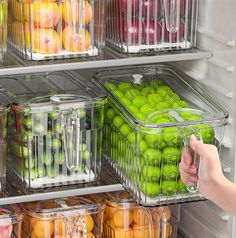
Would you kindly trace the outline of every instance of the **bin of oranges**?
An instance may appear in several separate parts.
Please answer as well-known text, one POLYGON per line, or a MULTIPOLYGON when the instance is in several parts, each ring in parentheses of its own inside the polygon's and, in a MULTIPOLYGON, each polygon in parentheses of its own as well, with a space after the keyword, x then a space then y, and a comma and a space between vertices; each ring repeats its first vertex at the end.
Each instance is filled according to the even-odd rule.
POLYGON ((103 45, 103 24, 102 9, 104 5, 103 0, 96 1, 94 0, 65 0, 61 1, 53 0, 44 1, 30 0, 22 1, 14 0, 10 0, 10 13, 12 20, 10 27, 11 39, 12 44, 23 57, 32 60, 42 60, 62 58, 68 58, 82 56, 94 56, 98 54, 103 45))
POLYGON ((29 203, 24 205, 25 215, 26 213, 27 218, 24 223, 23 228, 25 237, 38 238, 65 238, 63 237, 72 238, 76 237, 79 238, 85 237, 90 238, 95 237, 99 238, 102 237, 103 218, 103 214, 105 207, 99 204, 85 198, 72 197, 72 198, 57 199, 45 201, 43 201, 36 203, 29 203))
POLYGON ((22 237, 21 228, 22 221, 24 217, 20 211, 19 207, 14 204, 10 205, 0 206, 0 238, 16 238, 14 237, 20 238, 22 237))
POLYGON ((179 206, 163 207, 153 208, 149 208, 140 206, 131 199, 118 199, 116 200, 108 200, 105 213, 104 232, 104 237, 107 238, 172 238, 177 237, 178 220, 179 206))

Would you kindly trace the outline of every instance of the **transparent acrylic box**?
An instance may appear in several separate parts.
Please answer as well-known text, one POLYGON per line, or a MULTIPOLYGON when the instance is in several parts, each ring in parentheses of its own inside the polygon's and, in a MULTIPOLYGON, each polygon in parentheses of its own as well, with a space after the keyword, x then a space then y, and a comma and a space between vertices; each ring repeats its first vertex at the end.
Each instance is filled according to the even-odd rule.
POLYGON ((196 39, 197 13, 197 4, 198 0, 134 0, 130 1, 126 0, 108 0, 107 5, 107 26, 106 24, 107 43, 112 47, 122 52, 129 53, 138 53, 158 51, 174 50, 189 49, 194 47, 196 39))
POLYGON ((25 214, 26 218, 23 224, 23 229, 24 237, 49 237, 53 238, 60 237, 79 237, 94 238, 92 237, 100 238, 102 237, 103 215, 105 207, 90 200, 85 198, 72 197, 70 198, 64 198, 52 200, 43 201, 36 203, 29 203, 23 204, 23 210, 25 214))
POLYGON ((95 182, 99 179, 101 170, 102 142, 102 132, 104 116, 104 106, 106 102, 106 96, 88 86, 87 87, 69 74, 65 72, 58 73, 29 75, 19 75, 11 77, 6 77, 1 79, 1 85, 4 90, 3 94, 8 97, 12 104, 8 122, 9 133, 9 169, 16 177, 22 181, 25 189, 33 189, 66 185, 81 183, 95 182))
POLYGON ((31 60, 42 60, 68 58, 96 56, 100 54, 104 44, 104 25, 105 21, 104 16, 104 10, 105 4, 103 0, 76 0, 50 1, 46 2, 10 0, 10 7, 9 13, 12 19, 11 24, 9 25, 11 44, 23 58, 31 60))
POLYGON ((138 238, 142 237, 165 238, 176 238, 178 230, 178 224, 180 216, 180 208, 178 205, 172 206, 168 206, 153 208, 143 207, 139 205, 129 198, 128 199, 127 193, 122 192, 113 194, 109 193, 106 205, 104 220, 104 238, 117 237, 129 237, 138 238))
POLYGON ((214 144, 219 148, 224 134, 224 127, 227 123, 228 113, 217 103, 211 98, 190 78, 173 67, 165 65, 153 65, 134 68, 126 68, 103 71, 97 73, 96 78, 101 86, 109 93, 109 98, 105 114, 106 118, 105 123, 104 139, 105 157, 108 162, 113 168, 116 174, 126 188, 132 195, 135 200, 143 205, 159 205, 190 201, 194 201, 204 199, 198 192, 196 186, 187 188, 182 182, 179 176, 179 164, 182 151, 187 148, 190 135, 195 134, 197 138, 203 140, 203 142, 214 144))
POLYGON ((8 1, 6 0, 1 0, 0 3, 0 62, 2 63, 4 62, 4 58, 7 50, 7 46, 8 38, 7 32, 8 16, 8 1))

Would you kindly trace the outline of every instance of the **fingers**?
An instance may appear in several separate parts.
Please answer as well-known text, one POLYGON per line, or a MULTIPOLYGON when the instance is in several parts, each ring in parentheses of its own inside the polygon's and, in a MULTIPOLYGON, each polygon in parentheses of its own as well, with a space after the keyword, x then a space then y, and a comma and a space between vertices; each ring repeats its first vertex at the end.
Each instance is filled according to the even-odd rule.
POLYGON ((185 149, 184 150, 181 157, 181 164, 183 162, 184 163, 188 166, 190 166, 192 163, 192 157, 189 151, 190 150, 185 149))

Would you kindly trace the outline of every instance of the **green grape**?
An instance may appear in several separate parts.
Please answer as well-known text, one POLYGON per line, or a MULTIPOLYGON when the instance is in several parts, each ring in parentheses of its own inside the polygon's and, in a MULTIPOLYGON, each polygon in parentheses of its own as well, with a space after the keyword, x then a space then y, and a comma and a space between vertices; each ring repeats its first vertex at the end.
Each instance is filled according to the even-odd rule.
POLYGON ((147 166, 143 166, 142 169, 142 175, 144 179, 147 179, 147 181, 152 182, 158 182, 160 178, 160 168, 155 166, 151 166, 149 165, 147 166))
POLYGON ((162 133, 163 131, 163 139, 167 145, 168 146, 178 146, 180 143, 180 133, 181 133, 178 129, 177 127, 170 127, 168 128, 163 128, 162 133))
POLYGON ((161 163, 162 155, 161 151, 158 150, 153 148, 148 148, 144 151, 143 155, 143 159, 144 163, 148 162, 148 164, 153 165, 157 165, 161 163))
POLYGON ((181 156, 181 152, 178 148, 174 147, 165 147, 162 152, 164 162, 167 163, 173 163, 177 164, 180 160, 181 156))
POLYGON ((178 182, 165 180, 163 182, 162 180, 161 186, 161 190, 163 195, 169 195, 167 196, 174 195, 178 190, 178 182))
POLYGON ((149 197, 153 198, 159 195, 160 191, 160 187, 158 183, 154 182, 150 182, 142 181, 141 187, 143 194, 149 197))
POLYGON ((173 165, 169 164, 165 164, 167 165, 162 166, 162 171, 161 171, 163 179, 166 180, 176 180, 179 176, 179 170, 178 166, 173 165))

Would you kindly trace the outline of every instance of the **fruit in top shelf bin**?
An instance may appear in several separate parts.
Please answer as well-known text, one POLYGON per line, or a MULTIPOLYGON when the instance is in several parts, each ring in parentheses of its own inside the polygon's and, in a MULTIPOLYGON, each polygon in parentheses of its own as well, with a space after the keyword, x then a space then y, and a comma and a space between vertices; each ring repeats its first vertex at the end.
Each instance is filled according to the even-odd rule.
POLYGON ((58 172, 53 166, 48 168, 47 169, 47 173, 48 177, 53 178, 55 178, 57 176, 58 172))
POLYGON ((177 108, 189 108, 188 104, 186 102, 181 100, 181 101, 174 102, 172 105, 172 108, 176 109, 177 108))
POLYGON ((127 82, 121 82, 120 84, 119 82, 118 89, 124 93, 128 90, 132 88, 132 84, 127 82))
POLYGON ((89 31, 83 28, 81 33, 78 29, 67 26, 68 27, 65 27, 62 33, 62 43, 64 48, 69 51, 76 52, 81 52, 86 51, 90 48, 91 44, 90 34, 89 31))
POLYGON ((132 222, 133 218, 133 217, 132 213, 130 209, 122 208, 121 209, 117 209, 113 214, 112 220, 116 228, 128 229, 132 222))
POLYGON ((165 147, 162 152, 162 156, 163 156, 164 163, 173 163, 177 164, 180 160, 181 156, 181 152, 179 148, 175 147, 165 147))
POLYGON ((32 121, 31 117, 25 117, 23 121, 24 125, 27 129, 31 129, 32 127, 32 121))
POLYGON ((43 54, 54 54, 59 52, 61 48, 61 41, 59 36, 57 32, 51 29, 49 29, 35 28, 32 32, 32 34, 28 33, 26 33, 26 43, 28 50, 31 50, 32 48, 32 52, 43 54), (32 42, 32 46, 31 44, 32 42))
POLYGON ((149 103, 155 106, 156 104, 162 102, 163 100, 163 98, 157 94, 155 93, 151 93, 153 94, 149 94, 147 97, 149 103))
POLYGON ((160 102, 156 104, 155 107, 157 110, 167 109, 171 108, 171 104, 170 104, 167 102, 160 102))
POLYGON ((36 123, 38 124, 34 124, 33 129, 32 127, 33 133, 40 134, 44 133, 45 129, 44 125, 40 123, 36 123))
POLYGON ((83 152, 87 150, 87 146, 84 142, 83 144, 80 144, 80 151, 84 151, 83 152))
POLYGON ((90 159, 92 155, 92 153, 86 150, 87 151, 83 151, 82 156, 82 160, 85 161, 90 159))
POLYGON ((48 154, 44 152, 42 157, 42 161, 44 165, 48 166, 53 163, 52 153, 51 155, 50 151, 48 154))
POLYGON ((198 114, 197 114, 190 112, 186 112, 182 111, 184 112, 179 112, 180 117, 182 117, 185 121, 189 121, 200 120, 204 119, 204 117, 198 114))
POLYGON ((160 177, 161 172, 159 167, 153 166, 147 165, 149 166, 144 165, 142 168, 142 172, 143 180, 150 182, 158 182, 160 177))
POLYGON ((23 157, 27 159, 28 158, 32 156, 32 150, 31 152, 30 148, 26 147, 21 147, 23 157))
POLYGON ((138 20, 135 20, 134 18, 134 20, 127 23, 127 21, 123 21, 123 42, 130 45, 135 45, 140 42, 141 44, 142 42, 143 26, 143 22, 138 20))
POLYGON ((141 93, 143 96, 147 96, 147 95, 155 93, 155 89, 151 87, 147 86, 148 87, 144 87, 141 91, 141 93))
POLYGON ((59 149, 61 146, 61 141, 59 139, 53 138, 53 140, 51 140, 51 147, 55 150, 59 150, 59 149))
MULTIPOLYGON (((168 42, 176 43, 178 42, 182 42, 184 41, 185 29, 185 25, 182 21, 181 19, 180 21, 179 28, 177 32, 175 33, 170 33, 166 28, 166 27, 164 28, 165 34, 164 32, 165 36, 165 41, 168 42), (178 38, 179 35, 179 40, 178 38)), ((187 29, 187 33, 189 30, 190 29, 187 29)))
POLYGON ((161 190, 163 195, 174 195, 176 191, 177 192, 178 190, 178 183, 175 181, 163 180, 161 184, 161 190))
POLYGON ((34 169, 29 169, 25 168, 24 171, 24 178, 27 179, 34 180, 38 177, 38 173, 37 173, 36 169, 32 168, 34 169))
MULTIPOLYGON (((1 218, 0 225, 0 238, 8 238, 12 237, 11 234, 12 236, 13 227, 12 222, 13 222, 11 218, 10 217, 8 218, 1 218)), ((1 211, 0 214, 0 216, 8 215, 3 211, 1 211)))
POLYGON ((124 98, 119 98, 120 103, 125 106, 128 107, 129 107, 133 104, 132 103, 128 98, 122 97, 124 98))
POLYGON ((143 153, 148 147, 148 145, 145 140, 140 140, 139 144, 138 145, 139 150, 143 153))
POLYGON ((164 180, 176 180, 179 176, 179 167, 171 164, 166 164, 164 165, 163 165, 161 170, 162 176, 164 180))
POLYGON ((114 90, 113 93, 116 97, 120 99, 124 97, 124 96, 123 92, 118 89, 116 90, 114 90))
POLYGON ((35 165, 35 160, 33 159, 25 159, 25 160, 24 164, 25 168, 29 169, 28 168, 32 169, 35 165))
POLYGON ((37 238, 50 238, 54 231, 54 221, 43 220, 39 220, 35 222, 33 226, 33 231, 37 238))
POLYGON ((131 131, 131 127, 127 124, 126 123, 124 124, 120 127, 120 132, 125 136, 127 136, 131 131))
POLYGON ((166 145, 171 147, 172 146, 178 146, 180 143, 180 133, 181 133, 178 129, 177 127, 170 127, 168 128, 164 128, 162 129, 163 135, 163 140, 165 141, 166 145))
POLYGON ((140 107, 140 112, 144 114, 145 115, 149 114, 155 111, 156 110, 152 108, 148 105, 145 104, 140 107))
MULTIPOLYGON (((136 106, 132 105, 131 104, 128 108, 128 111, 131 113, 136 116, 139 112, 139 110, 136 106)), ((143 114, 142 113, 142 115, 143 115, 143 114)))
POLYGON ((53 120, 57 119, 58 115, 59 117, 59 112, 55 111, 51 111, 53 112, 49 112, 48 115, 48 119, 53 120))
POLYGON ((141 226, 137 224, 134 224, 132 228, 133 228, 133 238, 147 238, 151 237, 150 233, 152 230, 151 228, 150 230, 148 224, 144 226, 141 226))
POLYGON ((146 115, 142 115, 144 114, 137 112, 139 113, 135 113, 135 117, 139 120, 143 122, 144 122, 146 117, 144 116, 146 115))
POLYGON ((111 120, 110 121, 115 117, 116 113, 114 109, 112 108, 108 108, 106 111, 106 115, 107 119, 111 120))
POLYGON ((140 134, 136 133, 132 131, 127 135, 127 139, 130 143, 134 144, 136 141, 136 139, 138 143, 141 139, 141 138, 140 134))
POLYGON ((171 92, 173 91, 167 86, 161 86, 156 89, 156 93, 163 98, 164 98, 171 92))
POLYGON ((35 27, 48 28, 52 28, 58 24, 60 17, 60 10, 58 5, 56 4, 58 3, 48 3, 36 2, 32 2, 34 3, 26 4, 24 6, 24 12, 25 20, 28 22, 33 22, 35 27))
POLYGON ((136 96, 132 101, 132 104, 138 108, 141 108, 145 103, 144 99, 140 97, 136 96))
POLYGON ((145 44, 149 45, 150 44, 159 44, 161 40, 162 29, 158 21, 157 20, 156 25, 154 20, 150 20, 150 21, 145 23, 143 32, 144 30, 143 36, 144 34, 144 40, 145 44))
POLYGON ((161 151, 158 150, 153 148, 148 148, 144 151, 143 156, 143 160, 145 164, 153 165, 157 165, 161 163, 162 155, 161 151))
POLYGON ((149 86, 153 88, 157 88, 164 85, 162 81, 159 79, 155 80, 150 81, 149 86))
POLYGON ((186 186, 182 181, 180 178, 178 181, 178 192, 184 194, 189 193, 189 191, 188 191, 186 186))
POLYGON ((123 118, 120 116, 118 115, 114 117, 113 121, 112 121, 114 126, 118 129, 119 129, 124 122, 123 118))
POLYGON ((42 167, 37 169, 37 173, 39 178, 44 177, 47 175, 47 171, 45 166, 42 167))
POLYGON ((143 194, 147 196, 152 198, 158 196, 160 192, 160 185, 158 183, 154 182, 155 183, 151 182, 142 181, 141 187, 143 194))
POLYGON ((66 24, 70 25, 74 25, 82 23, 83 25, 88 24, 89 24, 93 17, 93 10, 91 4, 87 1, 83 0, 82 3, 82 15, 81 17, 80 14, 81 11, 80 6, 80 1, 71 1, 65 0, 62 4, 62 17, 66 24), (82 16, 82 20, 81 19, 82 16))

